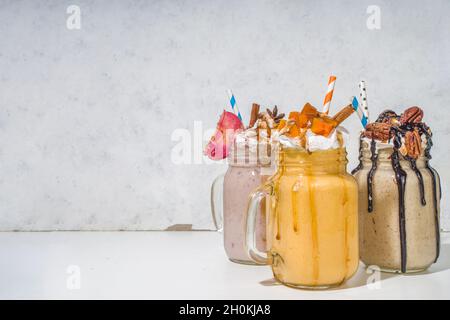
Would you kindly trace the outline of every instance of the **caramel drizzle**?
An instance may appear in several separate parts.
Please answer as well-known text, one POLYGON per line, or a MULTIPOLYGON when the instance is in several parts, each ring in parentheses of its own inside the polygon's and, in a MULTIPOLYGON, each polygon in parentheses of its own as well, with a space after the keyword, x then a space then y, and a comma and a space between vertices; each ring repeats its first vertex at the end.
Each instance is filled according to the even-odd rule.
POLYGON ((293 215, 293 228, 294 232, 297 232, 298 230, 298 217, 299 219, 298 210, 298 195, 299 185, 299 181, 295 182, 293 187, 292 188, 291 194, 293 215))
MULTIPOLYGON (((275 207, 275 211, 276 227, 276 237, 275 235, 276 240, 280 240, 281 239, 280 228, 280 213, 278 207, 278 199, 276 199, 275 207)), ((277 191, 279 187, 279 183, 277 183, 277 191)))
POLYGON ((343 194, 343 200, 342 207, 344 216, 345 214, 344 225, 344 251, 345 249, 344 255, 345 259, 344 264, 344 271, 345 269, 343 281, 345 281, 348 275, 349 267, 348 268, 348 263, 350 259, 349 255, 348 238, 348 222, 349 224, 348 217, 346 207, 345 207, 348 202, 347 185, 345 180, 342 176, 341 181, 342 179, 344 193, 343 194))
MULTIPOLYGON (((275 217, 274 221, 276 222, 276 233, 275 238, 276 240, 280 240, 281 239, 280 228, 280 222, 281 218, 280 217, 280 213, 278 208, 278 204, 279 200, 277 197, 277 195, 279 192, 280 183, 280 179, 275 179, 275 190, 274 194, 276 198, 275 199, 275 204, 274 213, 275 217)), ((280 169, 280 176, 283 175, 283 166, 281 166, 280 169)), ((283 159, 280 159, 280 162, 283 162, 283 159)))
MULTIPOLYGON (((312 249, 313 274, 314 285, 318 282, 319 276, 319 254, 318 231, 318 227, 316 207, 315 208, 314 191, 312 185, 312 181, 308 181, 309 200, 310 204, 311 223, 312 249)), ((308 178, 309 180, 313 180, 311 174, 308 178)))

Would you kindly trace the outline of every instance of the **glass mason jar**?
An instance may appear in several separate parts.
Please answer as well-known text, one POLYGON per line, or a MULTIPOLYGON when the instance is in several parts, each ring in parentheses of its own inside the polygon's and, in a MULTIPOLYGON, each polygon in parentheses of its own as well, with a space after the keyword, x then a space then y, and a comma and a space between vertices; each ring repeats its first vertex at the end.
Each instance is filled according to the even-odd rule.
POLYGON ((397 174, 393 166, 393 148, 388 146, 377 151, 373 141, 370 148, 368 142, 362 140, 360 148, 360 165, 354 170, 359 189, 359 219, 360 241, 360 257, 366 266, 376 266, 386 272, 417 272, 428 268, 439 256, 440 239, 439 230, 439 202, 440 196, 439 177, 436 171, 428 165, 428 158, 423 154, 416 160, 406 159, 399 154, 399 171, 405 178, 404 184, 398 182, 397 174))
POLYGON ((247 225, 247 250, 252 259, 260 263, 266 262, 271 265, 274 277, 284 285, 301 288, 321 289, 340 285, 354 274, 357 269, 359 261, 358 250, 358 228, 357 213, 358 209, 357 186, 355 179, 346 172, 346 148, 309 152, 291 148, 280 148, 278 158, 278 170, 268 181, 252 194, 249 205, 247 225), (267 253, 261 252, 256 245, 255 223, 258 219, 257 208, 264 197, 267 202, 267 253))
MULTIPOLYGON (((225 252, 230 260, 237 263, 254 265, 259 263, 250 259, 245 249, 246 215, 249 195, 267 179, 273 172, 271 165, 270 152, 270 144, 264 143, 259 143, 255 151, 248 147, 250 146, 238 147, 234 145, 228 158, 228 168, 225 174, 216 178, 211 187, 211 204, 213 219, 218 230, 223 228, 225 252)), ((259 211, 261 212, 256 222, 256 244, 259 250, 266 250, 266 227, 265 210, 260 210, 266 206, 263 202, 259 211)))

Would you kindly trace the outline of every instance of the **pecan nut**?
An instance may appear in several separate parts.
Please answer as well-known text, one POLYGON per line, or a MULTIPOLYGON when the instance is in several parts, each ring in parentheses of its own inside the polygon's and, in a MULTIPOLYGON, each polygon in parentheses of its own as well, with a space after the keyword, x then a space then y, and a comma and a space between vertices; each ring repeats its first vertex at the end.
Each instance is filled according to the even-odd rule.
POLYGON ((364 136, 368 138, 373 139, 384 141, 388 141, 392 136, 391 131, 391 125, 388 123, 378 122, 374 122, 376 123, 369 123, 366 127, 365 131, 364 132, 364 136))
POLYGON ((422 122, 423 116, 423 110, 416 106, 414 106, 407 109, 406 109, 400 117, 400 122, 401 124, 418 123, 422 122))
POLYGON ((393 119, 397 119, 398 117, 398 116, 394 111, 390 110, 386 110, 382 112, 377 119, 376 122, 380 123, 391 123, 393 119))
POLYGON ((410 131, 406 132, 405 137, 405 145, 407 153, 408 156, 414 159, 418 158, 422 152, 422 148, 421 143, 422 142, 421 137, 417 129, 413 130, 415 131, 410 131))

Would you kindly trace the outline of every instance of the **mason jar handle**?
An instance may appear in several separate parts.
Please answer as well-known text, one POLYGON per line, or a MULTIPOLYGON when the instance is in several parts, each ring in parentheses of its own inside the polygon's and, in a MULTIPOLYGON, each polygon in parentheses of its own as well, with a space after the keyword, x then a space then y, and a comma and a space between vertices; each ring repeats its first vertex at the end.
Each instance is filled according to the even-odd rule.
POLYGON ((259 186, 250 196, 249 199, 249 203, 247 212, 246 227, 245 242, 245 246, 248 256, 255 262, 259 264, 269 264, 268 253, 259 251, 256 244, 256 225, 258 210, 261 206, 261 202, 266 196, 271 194, 272 190, 271 183, 259 186))
POLYGON ((222 203, 218 204, 216 200, 216 196, 221 193, 222 193, 223 196, 223 188, 224 174, 221 174, 215 178, 211 186, 210 197, 211 212, 214 224, 217 231, 221 232, 223 228, 223 200, 222 203), (221 188, 218 187, 221 186, 221 188))

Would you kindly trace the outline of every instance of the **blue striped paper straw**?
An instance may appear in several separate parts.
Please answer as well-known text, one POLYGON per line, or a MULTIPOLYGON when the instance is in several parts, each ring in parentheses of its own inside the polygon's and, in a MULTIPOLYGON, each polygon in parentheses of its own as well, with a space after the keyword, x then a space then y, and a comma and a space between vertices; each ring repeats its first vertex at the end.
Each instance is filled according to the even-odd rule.
POLYGON ((233 111, 236 116, 238 116, 242 123, 242 117, 237 106, 235 97, 230 89, 227 90, 227 91, 229 98, 230 103, 233 111))
POLYGON ((354 95, 352 98, 352 105, 357 114, 360 119, 361 123, 364 128, 367 126, 368 120, 359 104, 359 103, 356 97, 354 95))

